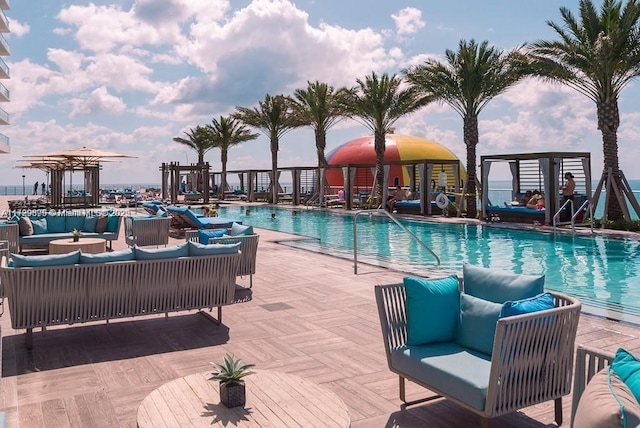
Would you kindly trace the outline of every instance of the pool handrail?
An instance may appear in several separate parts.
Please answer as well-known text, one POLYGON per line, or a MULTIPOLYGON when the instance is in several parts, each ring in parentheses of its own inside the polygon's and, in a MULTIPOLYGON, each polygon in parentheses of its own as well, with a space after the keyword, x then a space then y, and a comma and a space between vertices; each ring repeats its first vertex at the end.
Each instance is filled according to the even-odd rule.
POLYGON ((353 221, 353 238, 354 260, 354 274, 357 275, 357 219, 359 215, 364 214, 372 215, 383 214, 390 218, 391 220, 408 234, 419 244, 429 252, 436 260, 438 267, 441 263, 440 258, 423 242, 413 233, 401 223, 390 213, 383 209, 373 209, 371 210, 359 210, 355 213, 353 221))
MULTIPOLYGON (((553 229, 556 233, 557 220, 563 209, 569 204, 571 208, 571 216, 570 221, 572 233, 575 235, 575 222, 576 218, 579 214, 588 207, 589 213, 589 218, 593 220, 593 206, 589 198, 587 198, 584 203, 582 203, 578 209, 574 211, 573 200, 570 199, 565 202, 553 216, 553 229)), ((593 234, 593 221, 590 221, 591 234, 593 234)))

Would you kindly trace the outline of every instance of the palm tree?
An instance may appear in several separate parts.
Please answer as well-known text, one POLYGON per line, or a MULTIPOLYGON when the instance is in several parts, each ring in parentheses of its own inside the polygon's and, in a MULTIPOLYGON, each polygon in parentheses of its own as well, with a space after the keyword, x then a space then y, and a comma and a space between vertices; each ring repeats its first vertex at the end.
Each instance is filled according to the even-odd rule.
MULTIPOLYGON (((629 82, 640 74, 640 4, 635 0, 628 0, 623 7, 622 1, 604 0, 599 13, 591 0, 580 0, 578 18, 570 10, 564 7, 560 8, 563 24, 551 22, 546 23, 558 34, 560 41, 538 41, 530 45, 531 61, 531 72, 547 80, 565 84, 594 101, 597 108, 597 127, 601 131, 603 143, 604 165, 603 179, 608 182, 608 171, 612 172, 613 183, 606 183, 623 190, 622 176, 619 166, 617 132, 620 122, 618 102, 621 91, 629 82)), ((614 191, 608 191, 606 195, 608 208, 605 216, 612 220, 623 219, 623 211, 614 191)), ((633 198, 630 192, 626 196, 633 198)))
POLYGON ((254 134, 237 120, 231 117, 220 116, 219 120, 214 118, 211 124, 206 126, 210 132, 214 147, 221 148, 221 161, 222 167, 221 188, 219 192, 221 199, 224 199, 224 193, 227 184, 226 177, 226 171, 228 156, 228 151, 232 146, 258 138, 258 134, 254 134))
POLYGON ((294 93, 294 107, 296 114, 305 125, 313 128, 315 133, 315 139, 318 163, 318 167, 327 167, 327 161, 325 157, 326 141, 327 131, 340 120, 345 116, 344 106, 340 101, 340 96, 348 89, 342 88, 337 90, 327 84, 317 81, 313 83, 309 82, 306 89, 297 89, 294 93))
POLYGON ((516 64, 516 60, 521 58, 521 54, 516 50, 506 53, 488 45, 487 40, 478 45, 473 39, 469 42, 460 40, 457 52, 446 50, 445 55, 447 62, 443 63, 430 58, 423 64, 404 71, 407 79, 413 87, 452 107, 463 118, 463 137, 466 147, 466 158, 467 185, 465 190, 467 210, 467 216, 473 218, 477 217, 476 196, 476 149, 479 141, 478 116, 488 102, 505 91, 524 77, 524 73, 516 64))
POLYGON ((359 121, 374 133, 374 147, 376 155, 376 166, 372 200, 378 206, 382 201, 383 177, 385 145, 385 137, 397 120, 417 110, 432 100, 428 97, 422 96, 415 87, 402 88, 402 79, 394 75, 390 76, 386 73, 380 76, 373 72, 363 80, 357 79, 358 86, 346 93, 342 101, 349 116, 359 121))
MULTIPOLYGON (((173 141, 188 146, 197 152, 198 158, 198 165, 204 165, 204 155, 214 147, 208 128, 197 125, 195 129, 192 128, 188 131, 183 132, 188 136, 188 139, 174 136, 173 141)), ((202 184, 204 177, 200 177, 198 173, 197 184, 197 190, 202 190, 202 184)))
POLYGON ((279 148, 279 139, 286 133, 302 124, 293 111, 291 98, 281 95, 270 96, 272 95, 266 94, 264 101, 259 101, 259 108, 236 107, 236 112, 231 116, 240 120, 247 125, 257 129, 269 138, 272 157, 272 201, 275 205, 278 199, 277 176, 277 155, 279 148))

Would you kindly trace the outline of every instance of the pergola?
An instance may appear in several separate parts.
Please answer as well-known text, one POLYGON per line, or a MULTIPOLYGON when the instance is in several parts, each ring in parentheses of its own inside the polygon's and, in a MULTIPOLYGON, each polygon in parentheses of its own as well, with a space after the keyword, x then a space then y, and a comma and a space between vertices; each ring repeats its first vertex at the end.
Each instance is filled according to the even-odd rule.
MULTIPOLYGON (((99 206, 99 172, 103 163, 116 158, 135 158, 133 156, 84 147, 74 149, 69 149, 44 154, 24 156, 26 163, 18 166, 20 168, 37 168, 50 173, 50 202, 52 208, 90 207, 99 206), (72 175, 74 171, 84 171, 84 192, 79 196, 72 194, 66 195, 64 191, 64 176, 68 170, 72 175)), ((72 180, 70 185, 72 189, 72 180)))

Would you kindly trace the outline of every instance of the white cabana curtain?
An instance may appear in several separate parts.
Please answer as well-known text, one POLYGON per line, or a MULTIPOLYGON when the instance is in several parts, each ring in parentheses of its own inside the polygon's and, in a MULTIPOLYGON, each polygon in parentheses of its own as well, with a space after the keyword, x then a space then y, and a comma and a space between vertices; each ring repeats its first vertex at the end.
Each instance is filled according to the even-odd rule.
POLYGON ((485 161, 482 165, 482 207, 481 207, 483 215, 481 216, 486 217, 486 207, 489 203, 488 192, 489 181, 488 179, 492 163, 491 161, 485 161))
POLYGON ((453 172, 454 183, 454 188, 456 192, 459 192, 460 188, 460 177, 459 166, 455 165, 456 164, 451 164, 451 165, 453 172))
POLYGON ((383 208, 386 204, 386 202, 388 198, 388 183, 389 179, 390 167, 389 165, 384 165, 383 169, 383 173, 382 194, 382 200, 383 208))
POLYGON ((426 165, 426 175, 424 181, 425 189, 424 193, 421 193, 421 213, 427 212, 428 214, 432 214, 432 205, 431 207, 432 193, 431 195, 432 189, 431 182, 433 174, 434 168, 433 164, 430 163, 426 165))
POLYGON ((521 191, 520 190, 518 166, 518 163, 514 161, 510 161, 509 163, 509 167, 512 177, 512 200, 516 200, 517 199, 516 194, 521 191))
POLYGON ((428 175, 425 172, 425 164, 419 164, 418 167, 419 182, 420 208, 420 213, 423 214, 425 213, 424 207, 426 198, 428 194, 430 194, 429 188, 427 184, 427 179, 428 175))
POLYGON ((550 158, 543 158, 539 160, 539 164, 543 177, 543 187, 542 192, 544 193, 545 207, 545 223, 550 223, 551 215, 550 217, 550 212, 553 207, 551 205, 551 198, 556 196, 551 194, 551 192, 553 187, 551 183, 554 175, 551 169, 550 158))
POLYGON ((324 185, 325 181, 326 169, 324 168, 320 168, 320 183, 321 183, 318 190, 319 196, 319 201, 320 205, 324 205, 324 185))
POLYGON ((582 166, 585 178, 585 186, 586 194, 588 198, 591 198, 592 194, 591 182, 591 178, 590 163, 588 158, 583 158, 582 161, 582 166))

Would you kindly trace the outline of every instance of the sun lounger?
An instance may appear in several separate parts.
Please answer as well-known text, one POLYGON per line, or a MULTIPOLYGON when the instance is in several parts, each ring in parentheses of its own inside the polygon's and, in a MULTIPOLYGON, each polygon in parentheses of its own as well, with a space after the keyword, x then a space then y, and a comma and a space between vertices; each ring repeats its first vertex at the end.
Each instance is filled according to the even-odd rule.
POLYGON ((174 218, 179 219, 177 220, 189 228, 200 229, 215 229, 230 228, 234 222, 241 223, 241 221, 233 221, 235 220, 219 217, 200 217, 190 209, 182 207, 168 206, 166 208, 168 213, 174 218))

